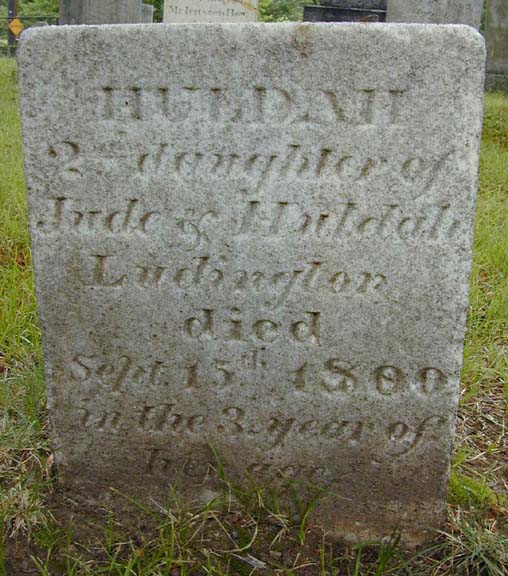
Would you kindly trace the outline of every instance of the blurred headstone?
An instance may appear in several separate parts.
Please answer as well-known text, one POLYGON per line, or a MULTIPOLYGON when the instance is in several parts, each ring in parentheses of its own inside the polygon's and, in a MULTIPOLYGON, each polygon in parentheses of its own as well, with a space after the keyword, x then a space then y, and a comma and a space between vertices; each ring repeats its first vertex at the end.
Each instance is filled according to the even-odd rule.
MULTIPOLYGON (((455 24, 466 24, 478 29, 480 28, 484 0, 388 0, 387 5, 387 22, 412 23, 455 24)), ((500 2, 508 2, 508 0, 500 0, 500 2)))
POLYGON ((142 6, 142 22, 147 23, 153 23, 154 13, 154 6, 149 4, 143 3, 142 6))
POLYGON ((60 0, 60 24, 67 25, 92 24, 108 24, 131 23, 138 23, 142 21, 142 0, 60 0))
POLYGON ((333 6, 341 8, 353 8, 365 10, 375 10, 386 11, 387 0, 319 0, 317 3, 320 5, 326 5, 333 6))
POLYGON ((330 5, 308 5, 304 7, 303 21, 308 22, 362 22, 367 23, 380 22, 384 22, 386 18, 386 12, 381 10, 337 7, 330 5))
POLYGON ((508 93, 508 0, 489 0, 485 29, 485 36, 487 44, 487 89, 492 90, 501 90, 508 93))

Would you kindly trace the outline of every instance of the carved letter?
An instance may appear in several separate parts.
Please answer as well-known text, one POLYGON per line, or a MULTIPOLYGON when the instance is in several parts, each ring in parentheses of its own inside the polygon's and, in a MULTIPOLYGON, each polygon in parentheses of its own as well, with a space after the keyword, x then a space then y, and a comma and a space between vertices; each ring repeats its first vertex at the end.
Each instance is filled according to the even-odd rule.
POLYGON ((315 344, 319 343, 320 333, 320 312, 309 312, 305 314, 308 316, 308 321, 302 321, 291 324, 290 333, 295 341, 302 343, 309 342, 315 344))
POLYGON ((93 284, 104 287, 119 287, 123 285, 126 279, 126 275, 122 275, 115 280, 108 281, 106 278, 106 259, 112 257, 108 255, 95 255, 91 257, 95 259, 95 266, 93 272, 93 284))

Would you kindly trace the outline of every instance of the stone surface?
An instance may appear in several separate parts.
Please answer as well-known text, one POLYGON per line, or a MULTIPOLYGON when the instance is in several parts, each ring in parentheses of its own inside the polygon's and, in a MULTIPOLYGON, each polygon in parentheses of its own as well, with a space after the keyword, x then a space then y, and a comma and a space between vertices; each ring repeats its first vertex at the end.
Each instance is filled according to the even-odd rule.
POLYGON ((138 23, 142 21, 141 10, 141 0, 60 0, 60 24, 68 25, 91 24, 108 24, 131 23, 138 23))
POLYGON ((485 30, 485 36, 487 44, 487 88, 508 91, 508 2, 505 0, 489 0, 488 7, 485 30))
POLYGON ((165 23, 185 22, 183 23, 200 22, 232 23, 253 22, 257 20, 258 0, 165 0, 163 19, 165 23))
POLYGON ((154 8, 152 5, 143 3, 142 6, 142 22, 147 23, 153 23, 154 13, 154 8))
POLYGON ((66 487, 97 498, 112 485, 138 497, 164 499, 171 483, 190 498, 204 498, 218 488, 211 471, 219 455, 227 477, 237 483, 253 482, 284 491, 285 480, 294 480, 303 500, 326 488, 314 515, 333 535, 357 539, 387 536, 399 525, 408 543, 422 541, 442 517, 458 396, 468 294, 483 92, 484 40, 469 27, 283 24, 183 25, 175 26, 66 27, 29 31, 20 42, 19 73, 33 254, 44 348, 48 403, 56 461, 66 487))
POLYGON ((483 0, 388 0, 387 5, 387 22, 450 24, 464 24, 480 29, 483 5, 483 0))

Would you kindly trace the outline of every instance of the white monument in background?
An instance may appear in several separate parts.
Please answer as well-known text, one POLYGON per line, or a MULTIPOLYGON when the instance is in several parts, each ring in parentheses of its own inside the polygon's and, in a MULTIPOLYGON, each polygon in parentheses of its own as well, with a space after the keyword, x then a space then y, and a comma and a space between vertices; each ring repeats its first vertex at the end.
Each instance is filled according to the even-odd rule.
POLYGON ((258 0, 165 0, 163 19, 164 23, 187 22, 229 22, 233 23, 242 22, 252 22, 257 21, 258 4, 258 0))

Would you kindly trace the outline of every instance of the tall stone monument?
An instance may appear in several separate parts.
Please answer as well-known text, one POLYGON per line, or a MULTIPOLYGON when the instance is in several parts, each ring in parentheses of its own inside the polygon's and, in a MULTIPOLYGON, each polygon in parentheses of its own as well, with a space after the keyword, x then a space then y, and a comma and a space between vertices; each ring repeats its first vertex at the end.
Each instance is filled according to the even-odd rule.
POLYGON ((385 537, 400 527, 407 543, 422 542, 442 520, 458 400, 469 283, 482 109, 485 52, 482 37, 468 27, 287 24, 223 25, 66 27, 29 31, 21 41, 19 72, 32 245, 43 340, 49 411, 56 462, 66 487, 97 499, 113 486, 136 497, 164 502, 171 486, 191 500, 209 498, 220 488, 214 472, 218 457, 230 481, 288 492, 289 481, 303 501, 321 495, 313 515, 332 535, 357 540, 385 537))
POLYGON ((484 0, 388 0, 387 5, 387 22, 412 23, 455 24, 465 24, 473 27, 479 30, 481 23, 483 4, 484 0))
POLYGON ((142 0, 60 0, 60 24, 68 25, 85 24, 108 24, 131 23, 138 23, 142 21, 142 0))
POLYGON ((494 90, 503 90, 508 93, 508 2, 505 0, 489 0, 485 31, 487 46, 488 61, 487 68, 487 88, 494 90))
POLYGON ((258 0, 165 0, 163 19, 165 23, 188 22, 186 23, 194 22, 229 23, 253 22, 257 21, 258 0))

